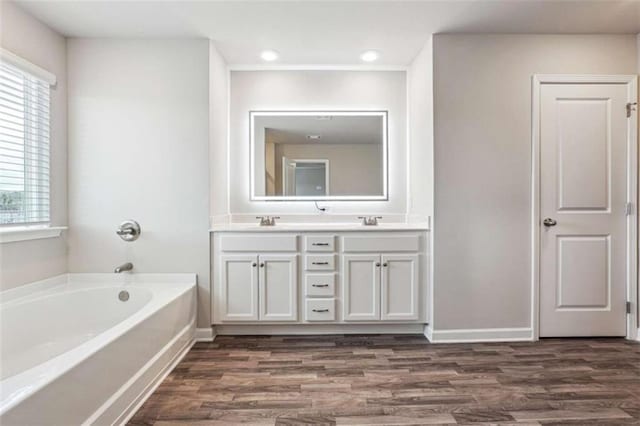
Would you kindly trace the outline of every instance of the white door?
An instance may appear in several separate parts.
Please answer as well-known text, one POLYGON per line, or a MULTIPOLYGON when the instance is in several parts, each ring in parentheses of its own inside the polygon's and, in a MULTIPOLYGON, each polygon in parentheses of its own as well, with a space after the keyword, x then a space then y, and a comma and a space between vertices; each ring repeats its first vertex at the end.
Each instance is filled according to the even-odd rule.
POLYGON ((381 297, 381 316, 382 320, 418 320, 418 255, 396 254, 392 255, 382 255, 382 274, 381 297))
POLYGON ((259 255, 259 265, 260 273, 259 277, 260 320, 265 321, 297 321, 297 255, 259 255))
POLYGON ((626 213, 627 191, 627 123, 626 108, 628 88, 626 84, 542 84, 540 91, 540 258, 540 336, 624 336, 626 332, 626 213))
POLYGON ((380 319, 380 272, 381 264, 379 255, 343 255, 343 312, 345 321, 367 321, 380 319))
POLYGON ((253 321, 258 320, 258 280, 257 255, 226 255, 221 257, 221 320, 226 321, 253 321))

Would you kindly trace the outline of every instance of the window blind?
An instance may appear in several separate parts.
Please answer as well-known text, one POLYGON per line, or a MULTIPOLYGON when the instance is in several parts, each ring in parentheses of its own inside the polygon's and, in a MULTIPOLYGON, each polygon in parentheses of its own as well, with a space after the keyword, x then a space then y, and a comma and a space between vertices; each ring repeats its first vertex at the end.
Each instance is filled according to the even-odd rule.
POLYGON ((0 225, 48 223, 50 219, 50 83, 4 60, 0 64, 0 225))

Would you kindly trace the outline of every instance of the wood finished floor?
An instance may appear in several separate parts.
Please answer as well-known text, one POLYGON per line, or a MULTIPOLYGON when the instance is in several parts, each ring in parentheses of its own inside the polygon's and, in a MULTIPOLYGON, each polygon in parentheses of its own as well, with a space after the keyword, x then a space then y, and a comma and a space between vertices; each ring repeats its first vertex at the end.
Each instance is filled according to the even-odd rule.
POLYGON ((130 425, 229 425, 241 423, 279 425, 304 424, 526 424, 530 425, 547 424, 640 424, 640 344, 619 339, 552 339, 531 343, 430 344, 421 336, 339 336, 218 337, 214 343, 197 343, 130 421, 130 425))

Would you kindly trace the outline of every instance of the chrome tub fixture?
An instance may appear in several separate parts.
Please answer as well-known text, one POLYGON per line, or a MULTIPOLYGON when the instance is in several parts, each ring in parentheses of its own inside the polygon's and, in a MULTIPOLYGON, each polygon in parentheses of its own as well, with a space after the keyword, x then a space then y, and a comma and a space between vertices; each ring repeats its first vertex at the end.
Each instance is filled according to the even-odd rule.
POLYGON ((130 261, 119 266, 114 269, 114 273, 121 273, 126 271, 130 271, 133 269, 133 265, 130 261))
POLYGON ((125 241, 130 242, 137 240, 141 234, 141 230, 140 226, 136 221, 132 220, 126 220, 120 224, 116 231, 117 235, 119 235, 121 239, 125 241))

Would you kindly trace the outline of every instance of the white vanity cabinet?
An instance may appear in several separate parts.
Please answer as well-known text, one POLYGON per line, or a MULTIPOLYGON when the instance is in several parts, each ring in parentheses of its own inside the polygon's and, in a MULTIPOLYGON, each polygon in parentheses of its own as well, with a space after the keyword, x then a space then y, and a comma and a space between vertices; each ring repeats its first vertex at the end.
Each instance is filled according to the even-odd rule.
POLYGON ((231 321, 297 321, 297 255, 278 255, 264 254, 262 255, 222 255, 221 260, 221 319, 231 321))
POLYGON ((415 321, 420 319, 420 305, 419 300, 421 293, 420 255, 423 251, 423 235, 407 233, 390 233, 382 235, 346 235, 342 237, 343 263, 343 308, 345 321, 369 321, 373 320, 392 321, 415 321))
POLYGON ((216 239, 221 249, 220 254, 213 259, 214 271, 218 271, 218 279, 214 279, 214 288, 217 294, 217 318, 221 321, 237 322, 256 321, 298 321, 298 270, 297 235, 288 235, 264 236, 257 242, 251 235, 226 235, 216 239))
MULTIPOLYGON (((404 324, 417 326, 426 323, 428 316, 427 230, 332 230, 286 231, 276 228, 247 231, 229 230, 214 231, 212 235, 212 323, 236 332, 240 326, 257 325, 267 326, 269 331, 277 332, 277 328, 290 324, 283 332, 296 332, 290 328, 293 324, 337 332, 348 332, 349 327, 370 327, 371 332, 377 332, 374 324, 385 324, 389 327, 398 327, 404 324)), ((260 330, 246 328, 247 332, 260 330)))

